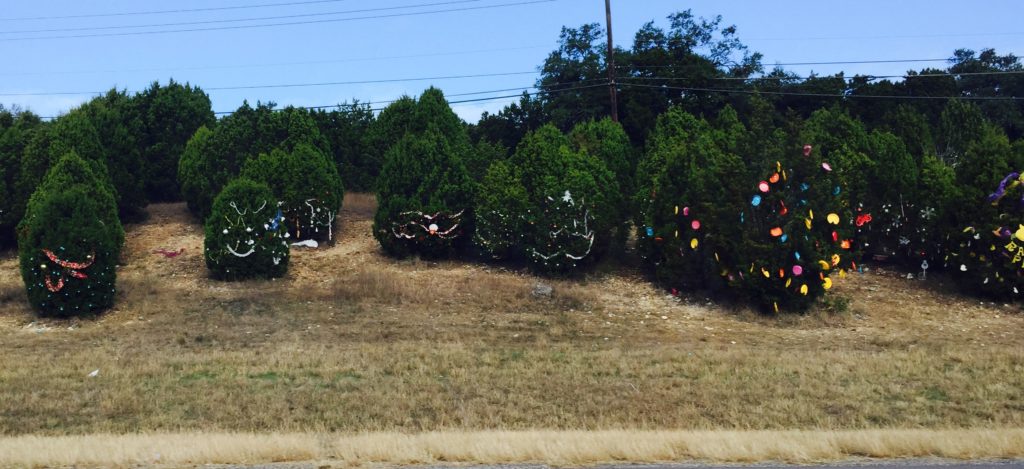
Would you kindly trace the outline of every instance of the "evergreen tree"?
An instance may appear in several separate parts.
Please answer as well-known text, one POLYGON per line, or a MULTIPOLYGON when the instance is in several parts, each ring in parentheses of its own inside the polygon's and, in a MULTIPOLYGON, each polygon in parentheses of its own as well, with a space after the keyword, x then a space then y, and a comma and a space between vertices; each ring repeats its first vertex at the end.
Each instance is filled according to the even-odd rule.
POLYGON ((214 278, 225 280, 240 280, 258 278, 273 278, 283 276, 287 270, 290 252, 289 237, 282 212, 275 204, 276 199, 267 186, 244 178, 238 178, 229 183, 214 201, 211 213, 205 224, 204 250, 206 265, 214 278))
POLYGON ((97 313, 112 306, 115 294, 116 265, 124 240, 124 232, 117 215, 117 208, 112 193, 88 164, 72 151, 60 158, 50 169, 28 203, 25 216, 19 225, 19 256, 22 275, 31 303, 41 314, 62 317, 97 313))
POLYGON ((333 228, 336 215, 341 208, 344 192, 336 167, 328 157, 313 146, 301 143, 290 153, 277 149, 248 161, 242 169, 241 176, 267 185, 276 196, 290 232, 295 239, 325 239, 333 241, 333 228))

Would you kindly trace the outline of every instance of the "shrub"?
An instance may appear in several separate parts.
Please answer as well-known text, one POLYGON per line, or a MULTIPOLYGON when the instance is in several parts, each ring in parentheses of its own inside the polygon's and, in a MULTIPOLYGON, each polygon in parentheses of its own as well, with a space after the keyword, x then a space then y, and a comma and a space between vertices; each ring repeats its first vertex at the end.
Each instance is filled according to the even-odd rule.
POLYGON ((525 257, 536 270, 554 273, 566 273, 603 255, 611 242, 611 233, 619 221, 616 203, 622 199, 614 175, 594 156, 573 150, 568 139, 554 126, 548 125, 526 135, 509 162, 493 164, 480 190, 478 213, 483 231, 477 238, 477 245, 494 258, 525 257))
MULTIPOLYGON (((637 197, 641 207, 639 250, 659 282, 673 289, 707 289, 747 300, 769 311, 803 311, 831 286, 830 272, 854 267, 852 228, 856 220, 843 205, 837 177, 830 162, 826 163, 807 148, 803 154, 780 158, 752 179, 744 162, 733 150, 745 147, 745 130, 734 120, 724 119, 731 124, 717 127, 675 108, 659 118, 639 174, 644 175, 637 197)), ((754 160, 785 153, 767 147, 754 160)), ((772 145, 785 145, 785 138, 770 138, 772 145)), ((761 129, 757 133, 775 134, 761 129)))
POLYGON ((225 280, 239 280, 255 278, 271 278, 284 276, 288 268, 290 246, 287 240, 289 237, 282 212, 276 205, 276 199, 266 185, 239 177, 227 185, 214 201, 211 213, 206 222, 204 247, 206 265, 214 278, 225 280))
POLYGON ((307 144, 300 144, 290 153, 278 149, 250 160, 243 167, 241 176, 267 185, 277 197, 290 233, 297 239, 333 239, 333 227, 336 215, 341 207, 344 191, 335 165, 327 156, 314 147, 307 144))
POLYGON ((477 224, 474 236, 474 244, 485 257, 495 260, 507 260, 519 258, 523 255, 521 243, 526 223, 525 216, 528 212, 529 198, 523 185, 518 170, 505 161, 501 160, 492 163, 483 179, 478 192, 476 208, 477 224))
POLYGON ((112 306, 115 294, 116 265, 124 239, 123 229, 117 217, 117 208, 111 193, 88 164, 71 151, 60 159, 50 170, 28 203, 25 217, 19 225, 19 256, 22 274, 31 304, 42 314, 62 317, 84 314, 94 314, 112 306))
POLYGON ((633 179, 635 172, 633 150, 628 137, 621 125, 606 118, 599 121, 590 121, 579 124, 575 127, 569 137, 575 149, 590 154, 603 162, 606 168, 614 174, 619 190, 619 197, 614 203, 618 212, 615 216, 621 225, 617 227, 617 244, 622 244, 625 240, 628 230, 626 223, 631 212, 628 195, 632 195, 636 191, 633 179))
POLYGON ((205 220, 209 214, 215 197, 234 175, 241 163, 237 159, 237 155, 225 153, 224 147, 220 145, 213 131, 204 126, 199 128, 186 145, 179 163, 178 172, 181 193, 192 213, 205 220))
POLYGON ((133 98, 133 102, 140 132, 138 138, 144 169, 145 192, 148 199, 155 201, 173 201, 181 199, 180 188, 176 176, 180 158, 188 141, 201 126, 212 127, 216 122, 209 96, 198 87, 179 83, 171 79, 165 87, 155 82, 133 98))
POLYGON ((1018 172, 1012 172, 1004 177, 993 189, 986 201, 980 201, 973 206, 975 222, 964 228, 950 233, 953 243, 949 261, 960 286, 964 291, 996 299, 1018 299, 1024 291, 1024 207, 1020 204, 1024 193, 1024 181, 1018 172))
POLYGON ((387 254, 399 257, 417 254, 429 257, 451 256, 461 249, 472 235, 473 219, 472 206, 473 188, 462 162, 461 155, 436 127, 432 126, 423 134, 409 133, 387 152, 384 166, 378 181, 379 206, 374 218, 373 233, 387 254))
POLYGON ((262 153, 269 153, 277 147, 289 153, 300 145, 311 145, 324 154, 330 154, 330 145, 317 128, 316 123, 306 110, 290 107, 277 111, 273 111, 273 104, 259 105, 254 109, 244 104, 236 112, 220 121, 214 129, 198 130, 186 146, 178 167, 178 179, 181 186, 182 195, 192 212, 204 220, 208 215, 214 198, 230 180, 238 176, 246 161, 262 153))

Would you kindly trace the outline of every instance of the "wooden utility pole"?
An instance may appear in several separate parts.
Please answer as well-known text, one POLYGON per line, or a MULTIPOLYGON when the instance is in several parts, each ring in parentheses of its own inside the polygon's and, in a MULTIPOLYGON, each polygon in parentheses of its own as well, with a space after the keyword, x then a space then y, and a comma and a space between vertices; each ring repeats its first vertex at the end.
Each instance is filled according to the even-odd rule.
POLYGON ((607 64, 608 70, 609 88, 611 103, 611 117, 614 122, 619 122, 617 104, 617 96, 615 76, 615 68, 613 42, 610 0, 605 0, 606 12, 606 25, 608 41, 607 52, 607 64))

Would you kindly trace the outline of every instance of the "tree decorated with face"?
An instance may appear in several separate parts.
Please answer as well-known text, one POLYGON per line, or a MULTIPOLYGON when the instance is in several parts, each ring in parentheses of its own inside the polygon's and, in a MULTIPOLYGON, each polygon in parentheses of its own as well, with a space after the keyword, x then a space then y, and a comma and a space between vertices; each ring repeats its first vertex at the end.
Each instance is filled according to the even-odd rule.
POLYGON ((225 280, 237 280, 281 277, 286 273, 289 260, 290 245, 288 241, 290 237, 282 211, 278 206, 274 195, 266 185, 239 177, 227 185, 214 201, 210 217, 206 220, 204 248, 206 264, 214 278, 225 280))
POLYGON ((407 99, 394 104, 412 114, 404 117, 391 112, 377 120, 373 134, 383 136, 376 141, 383 143, 391 142, 396 134, 402 136, 385 151, 384 164, 378 179, 378 209, 375 215, 373 233, 385 251, 392 256, 403 257, 415 254, 434 258, 451 256, 459 252, 471 241, 475 223, 473 204, 474 184, 463 163, 472 150, 463 123, 450 108, 439 89, 429 88, 412 107, 407 99))
POLYGON ((618 221, 620 195, 615 177, 598 158, 581 151, 572 150, 569 140, 555 126, 547 125, 525 136, 510 161, 493 164, 480 190, 478 216, 482 230, 476 238, 476 244, 495 258, 526 258, 536 270, 552 273, 567 273, 582 265, 592 262, 606 252, 611 242, 611 234, 618 221))
POLYGON ((314 147, 306 144, 298 144, 293 152, 276 149, 268 154, 264 153, 246 163, 242 171, 242 177, 266 184, 279 199, 280 206, 289 231, 294 239, 316 239, 333 241, 333 228, 336 216, 341 207, 344 191, 335 165, 326 155, 314 147))
POLYGON ((124 232, 119 220, 116 202, 110 190, 95 173, 91 165, 70 151, 59 159, 50 169, 28 203, 25 216, 18 227, 19 260, 30 303, 43 315, 62 317, 99 313, 113 305, 115 293, 116 264, 124 241, 124 232))
POLYGON ((378 196, 380 201, 374 220, 374 235, 388 255, 403 257, 415 254, 433 258, 450 256, 460 251, 472 235, 472 184, 457 153, 453 151, 449 141, 438 130, 431 128, 422 134, 408 133, 387 153, 379 184, 378 196))

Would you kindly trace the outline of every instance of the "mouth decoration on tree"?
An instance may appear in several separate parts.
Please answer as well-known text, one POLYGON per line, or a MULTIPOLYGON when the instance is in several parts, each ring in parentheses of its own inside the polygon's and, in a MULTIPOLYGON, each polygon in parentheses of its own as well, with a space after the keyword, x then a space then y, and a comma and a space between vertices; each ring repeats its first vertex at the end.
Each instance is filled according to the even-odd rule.
POLYGON ((451 239, 459 236, 463 233, 458 230, 464 210, 454 214, 449 214, 442 212, 438 212, 432 215, 428 215, 418 211, 403 212, 398 215, 406 221, 402 223, 393 223, 392 232, 395 237, 401 239, 416 239, 424 236, 435 237, 442 239, 451 239))
MULTIPOLYGON (((232 255, 236 257, 243 258, 250 256, 255 252, 256 241, 253 237, 257 237, 252 227, 245 227, 244 230, 249 239, 245 240, 240 239, 236 240, 234 246, 225 243, 225 250, 232 255)), ((244 217, 249 213, 248 209, 243 210, 239 210, 235 202, 231 202, 230 206, 235 210, 238 215, 237 222, 225 217, 230 226, 224 229, 222 233, 226 234, 244 225, 244 217)), ((275 216, 266 224, 263 227, 268 233, 276 231, 283 220, 283 215, 279 209, 275 216)), ((266 207, 267 203, 265 200, 260 207, 252 211, 252 215, 256 215, 266 207)), ((289 237, 288 233, 284 233, 284 237, 289 237)))
POLYGON ((51 292, 56 293, 62 290, 65 285, 65 275, 81 280, 88 279, 89 276, 79 271, 89 268, 95 261, 95 251, 86 256, 87 261, 83 262, 72 262, 61 259, 54 253, 47 249, 41 250, 46 256, 57 268, 53 268, 45 263, 40 266, 44 271, 50 270, 44 274, 44 280, 46 288, 51 292), (56 277, 56 282, 52 279, 56 277))
POLYGON ((555 222, 547 233, 547 247, 553 251, 546 254, 539 251, 535 248, 530 249, 530 256, 549 267, 552 261, 563 257, 568 260, 570 265, 574 267, 576 262, 584 259, 590 254, 595 238, 595 232, 588 227, 592 219, 583 201, 578 206, 574 201, 568 189, 559 200, 548 196, 549 208, 545 209, 545 213, 549 213, 554 210, 558 216, 554 217, 555 222))

